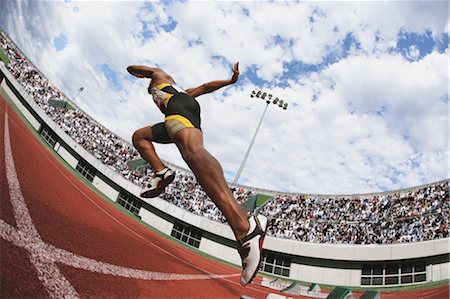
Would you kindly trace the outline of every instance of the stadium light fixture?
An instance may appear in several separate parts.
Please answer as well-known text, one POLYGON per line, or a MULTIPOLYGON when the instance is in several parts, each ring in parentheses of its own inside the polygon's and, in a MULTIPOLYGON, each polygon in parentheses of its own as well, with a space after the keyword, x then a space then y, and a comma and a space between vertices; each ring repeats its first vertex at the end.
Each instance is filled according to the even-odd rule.
POLYGON ((289 104, 281 100, 276 96, 272 101, 273 95, 263 91, 259 90, 253 90, 250 95, 251 98, 260 98, 266 102, 266 106, 253 136, 249 146, 238 171, 234 180, 232 184, 233 186, 237 186, 238 182, 250 153, 263 120, 268 108, 269 104, 272 103, 276 105, 286 111, 289 104))

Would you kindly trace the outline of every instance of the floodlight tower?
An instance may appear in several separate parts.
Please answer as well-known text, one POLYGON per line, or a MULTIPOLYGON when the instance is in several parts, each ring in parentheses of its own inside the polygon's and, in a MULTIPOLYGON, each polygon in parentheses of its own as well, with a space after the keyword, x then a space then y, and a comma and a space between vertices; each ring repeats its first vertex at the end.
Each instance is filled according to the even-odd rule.
POLYGON ((84 89, 84 87, 80 87, 77 91, 77 94, 73 97, 71 101, 72 101, 72 104, 74 102, 75 98, 77 98, 79 95, 84 89))
POLYGON ((243 160, 237 173, 232 185, 237 186, 240 176, 243 170, 249 155, 254 143, 259 130, 268 108, 271 103, 276 105, 284 110, 287 110, 288 103, 281 100, 277 97, 272 100, 273 96, 272 94, 262 91, 258 90, 253 90, 249 97, 253 98, 260 99, 266 102, 266 105, 263 113, 260 119, 257 127, 243 160))

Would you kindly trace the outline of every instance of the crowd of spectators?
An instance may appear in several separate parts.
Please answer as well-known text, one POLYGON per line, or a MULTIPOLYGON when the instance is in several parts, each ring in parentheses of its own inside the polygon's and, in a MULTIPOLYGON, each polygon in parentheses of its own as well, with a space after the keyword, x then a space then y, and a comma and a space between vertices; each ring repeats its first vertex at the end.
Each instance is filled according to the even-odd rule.
MULTIPOLYGON (((297 194, 278 194, 258 211, 269 218, 268 235, 308 242, 325 243, 382 244, 422 241, 448 237, 448 231, 450 203, 447 181, 439 183, 412 191, 385 194, 363 198, 339 198, 324 196, 312 196, 297 194)), ((40 108, 74 140, 101 162, 138 186, 144 186, 155 173, 149 166, 132 169, 126 163, 140 156, 133 146, 99 124, 78 108, 73 109, 59 108, 50 104, 50 100, 68 101, 66 97, 52 85, 6 37, 0 34, 0 46, 11 62, 6 67, 40 108)), ((179 171, 174 182, 167 188, 162 198, 190 212, 220 222, 226 222, 224 216, 202 189, 191 172, 179 171)), ((251 196, 256 193, 249 188, 232 188, 233 193, 239 203, 243 203, 251 196)))
POLYGON ((413 191, 393 193, 373 196, 366 198, 339 198, 323 196, 294 195, 286 194, 277 196, 261 208, 260 212, 269 218, 268 234, 276 237, 292 239, 306 242, 327 243, 374 244, 385 244, 422 241, 448 237, 448 232, 450 204, 448 186, 448 180, 413 191))

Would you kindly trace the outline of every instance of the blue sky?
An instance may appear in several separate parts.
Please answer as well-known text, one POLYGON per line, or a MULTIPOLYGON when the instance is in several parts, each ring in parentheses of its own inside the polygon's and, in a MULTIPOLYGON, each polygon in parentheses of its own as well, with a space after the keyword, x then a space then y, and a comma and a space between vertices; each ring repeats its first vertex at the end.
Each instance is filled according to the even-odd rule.
POLYGON ((53 45, 56 51, 63 51, 67 44, 67 38, 62 32, 60 35, 53 38, 53 45))
MULTIPOLYGON (((75 1, 47 2, 6 0, 0 3, 0 25, 50 80, 72 99, 80 86, 86 87, 76 99, 76 104, 98 121, 128 141, 136 128, 162 121, 162 116, 146 93, 147 81, 133 78, 125 70, 129 64, 143 64, 161 67, 171 74, 182 88, 190 88, 211 80, 230 78, 233 63, 240 61, 241 76, 237 84, 198 99, 202 109, 202 121, 206 147, 222 164, 227 180, 233 181, 265 106, 263 102, 250 98, 251 90, 258 89, 266 91, 290 104, 286 111, 270 105, 239 183, 283 191, 329 194, 363 193, 399 189, 448 178, 448 3, 444 1, 409 1, 209 2, 174 1, 162 2, 79 2, 75 1)), ((186 167, 174 145, 158 145, 157 150, 162 158, 186 167)))

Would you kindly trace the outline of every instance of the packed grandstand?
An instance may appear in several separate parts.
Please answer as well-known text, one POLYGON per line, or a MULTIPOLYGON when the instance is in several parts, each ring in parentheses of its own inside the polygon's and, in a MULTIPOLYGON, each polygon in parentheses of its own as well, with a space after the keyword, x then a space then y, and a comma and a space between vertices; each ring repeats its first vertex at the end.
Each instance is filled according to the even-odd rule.
MULTIPOLYGON (((446 238, 448 234, 449 215, 450 205, 448 179, 424 186, 403 190, 370 195, 339 196, 275 193, 274 197, 259 208, 259 212, 269 217, 268 235, 276 237, 308 242, 323 243, 358 244, 383 244, 413 242, 446 238)), ((51 117, 68 135, 96 158, 126 179, 141 187, 154 175, 150 166, 130 169, 128 162, 140 157, 133 146, 98 123, 83 111, 76 107, 63 107, 51 104, 55 101, 71 101, 46 79, 44 75, 34 66, 2 30, 0 38, 0 44, 9 61, 7 67, 10 72, 45 113, 51 117)), ((179 171, 174 182, 161 197, 165 200, 190 212, 220 222, 225 222, 225 218, 201 188, 190 170, 179 171)), ((238 202, 242 203, 257 192, 251 187, 241 187, 232 189, 238 202)))

